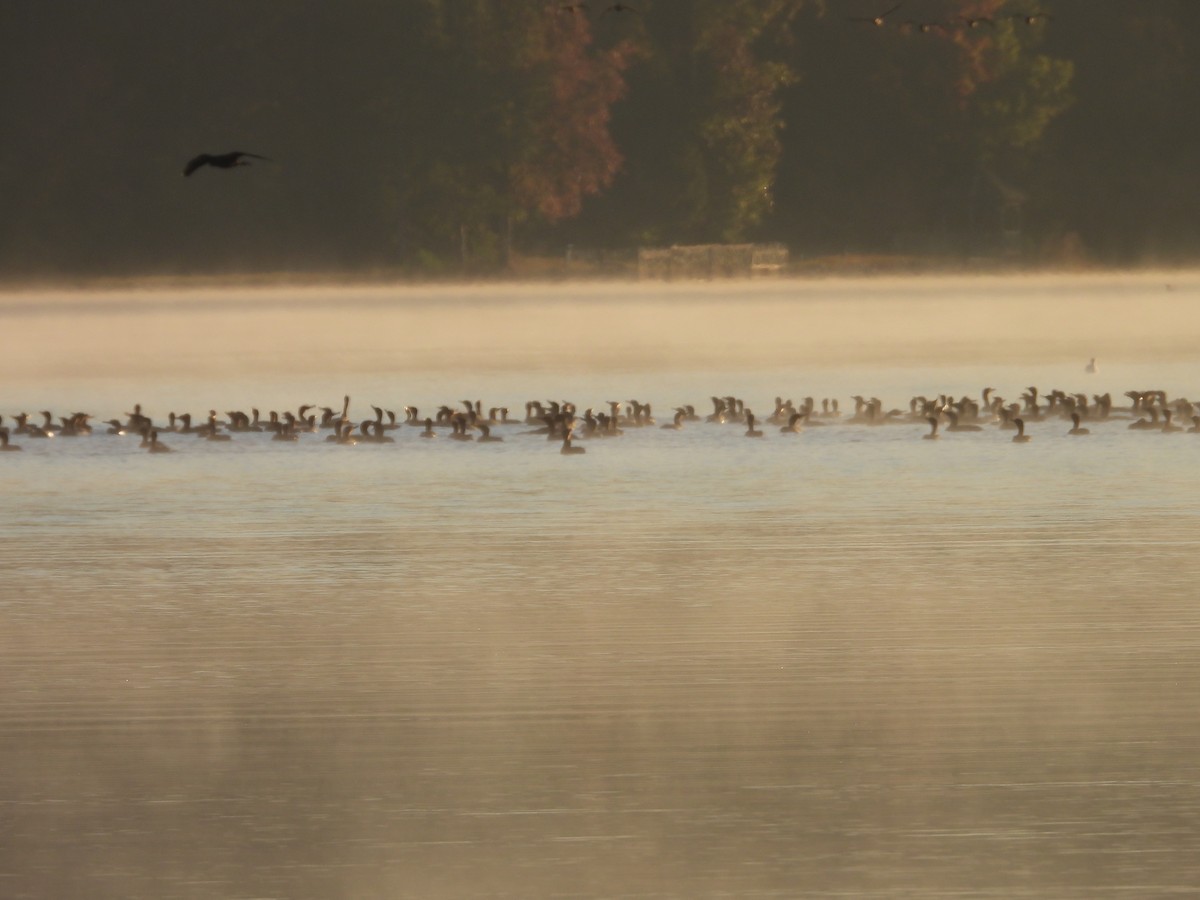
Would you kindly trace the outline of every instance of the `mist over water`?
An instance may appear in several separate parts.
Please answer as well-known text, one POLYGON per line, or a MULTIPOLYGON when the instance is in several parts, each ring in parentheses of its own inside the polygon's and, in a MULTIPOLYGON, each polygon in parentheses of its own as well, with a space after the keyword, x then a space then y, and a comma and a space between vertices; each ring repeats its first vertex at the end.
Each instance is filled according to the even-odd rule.
MULTIPOLYGON (((1077 440, 1059 418, 1030 423, 1028 446, 995 428, 924 442, 925 426, 832 424, 747 441, 740 425, 629 429, 571 459, 523 426, 501 429, 501 445, 427 441, 399 428, 395 445, 336 447, 311 434, 293 446, 242 433, 225 445, 164 433, 175 453, 153 458, 127 436, 28 441, 0 460, 0 581, 0 894, 9 897, 1169 897, 1198 884, 1200 633, 1197 435, 1135 432, 1116 416, 1077 440)), ((3 294, 2 415, 44 409, 123 418, 136 402, 159 423, 171 412, 333 405, 350 393, 352 418, 478 399, 522 417, 526 400, 651 401, 660 425, 680 403, 707 415, 710 395, 738 395, 764 419, 777 397, 838 398, 845 420, 858 393, 906 410, 911 395, 999 393, 1015 400, 1028 385, 1088 394, 1162 388, 1171 398, 1200 394, 1198 277, 1165 272, 1135 276, 728 284, 3 294)))

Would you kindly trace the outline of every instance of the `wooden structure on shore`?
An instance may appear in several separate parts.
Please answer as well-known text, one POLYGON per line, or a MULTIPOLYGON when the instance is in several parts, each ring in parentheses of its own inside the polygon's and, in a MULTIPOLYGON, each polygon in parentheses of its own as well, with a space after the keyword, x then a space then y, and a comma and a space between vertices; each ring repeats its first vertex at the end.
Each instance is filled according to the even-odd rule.
POLYGON ((676 245, 665 248, 640 248, 638 252, 638 279, 643 280, 710 280, 722 278, 750 278, 780 275, 788 264, 788 249, 781 244, 706 244, 702 245, 676 245))

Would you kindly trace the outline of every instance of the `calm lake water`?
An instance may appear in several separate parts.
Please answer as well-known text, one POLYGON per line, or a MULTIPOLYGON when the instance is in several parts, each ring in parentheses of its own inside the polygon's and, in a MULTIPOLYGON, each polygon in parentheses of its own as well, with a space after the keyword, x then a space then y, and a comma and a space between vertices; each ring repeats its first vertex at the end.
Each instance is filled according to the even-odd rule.
MULTIPOLYGON (((572 458, 524 427, 498 428, 503 444, 426 441, 401 428, 393 445, 339 447, 307 434, 294 446, 243 433, 224 445, 164 434, 175 454, 148 455, 133 437, 15 438, 25 449, 0 457, 0 896, 8 898, 673 898, 677 897, 1062 898, 1193 896, 1200 886, 1200 435, 1134 432, 1117 416, 1075 439, 1061 419, 1030 423, 1028 445, 995 427, 924 442, 925 426, 833 424, 749 441, 735 424, 631 429, 572 458)), ((1153 389, 1200 398, 1200 277, 1178 275, 737 285, 64 293, 0 295, 0 415, 45 409, 123 418, 136 402, 159 423, 171 412, 350 404, 352 416, 477 399, 523 414, 526 400, 651 401, 660 424, 675 406, 732 393, 765 418, 776 396, 837 398, 847 420, 857 393, 906 409, 913 394, 1017 397, 1028 385, 1088 394, 1153 389)))

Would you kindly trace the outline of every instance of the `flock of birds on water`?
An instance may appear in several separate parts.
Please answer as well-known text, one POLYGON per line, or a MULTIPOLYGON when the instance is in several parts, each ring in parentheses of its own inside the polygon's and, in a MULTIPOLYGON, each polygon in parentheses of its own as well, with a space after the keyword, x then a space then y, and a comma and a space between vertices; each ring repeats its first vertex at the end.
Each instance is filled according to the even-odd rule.
POLYGON ((738 396, 711 396, 712 411, 702 415, 691 405, 674 407, 669 421, 658 422, 648 401, 612 401, 580 411, 572 401, 529 400, 522 416, 512 416, 508 407, 483 408, 482 401, 464 400, 455 405, 441 405, 433 415, 422 416, 418 407, 403 406, 401 418, 394 410, 372 405, 373 417, 359 419, 350 415, 350 396, 344 396, 341 408, 304 404, 294 411, 226 411, 222 417, 212 409, 201 422, 189 413, 172 413, 158 423, 137 404, 123 419, 113 418, 93 426, 94 416, 83 411, 56 417, 48 410, 13 415, 11 426, 0 415, 0 451, 18 451, 41 440, 99 435, 132 437, 149 453, 173 452, 163 436, 226 442, 255 434, 271 435, 269 440, 283 442, 320 441, 339 446, 396 443, 396 436, 407 433, 421 439, 439 438, 480 444, 503 442, 502 433, 538 436, 557 444, 562 455, 584 454, 580 441, 617 438, 632 429, 654 428, 670 432, 698 426, 735 426, 745 438, 762 439, 769 433, 793 438, 809 429, 839 425, 875 427, 901 425, 923 425, 923 441, 963 432, 1012 432, 1011 442, 1028 443, 1027 423, 1054 424, 1053 434, 1077 437, 1092 434, 1090 426, 1117 427, 1154 434, 1200 433, 1200 415, 1195 404, 1185 398, 1170 398, 1163 390, 1129 390, 1123 394, 1128 403, 1115 404, 1111 394, 1071 393, 1056 389, 1044 392, 1031 385, 1012 402, 986 386, 978 399, 948 395, 912 397, 906 408, 886 408, 877 397, 852 396, 853 410, 842 410, 837 398, 792 400, 776 396, 772 412, 761 419, 738 396))

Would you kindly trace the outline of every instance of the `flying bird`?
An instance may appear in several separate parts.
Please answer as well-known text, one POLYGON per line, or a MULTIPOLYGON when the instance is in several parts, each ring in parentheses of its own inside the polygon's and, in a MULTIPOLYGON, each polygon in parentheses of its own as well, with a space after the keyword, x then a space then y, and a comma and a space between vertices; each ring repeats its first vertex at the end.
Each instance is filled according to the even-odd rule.
POLYGON ((1036 12, 1034 13, 1017 13, 1011 14, 1008 18, 1031 26, 1052 20, 1054 18, 1050 14, 1042 12, 1036 12))
POLYGON ((880 15, 873 17, 848 17, 850 21, 860 22, 877 27, 881 27, 885 25, 885 19, 897 11, 903 4, 899 3, 880 15))
POLYGON ((900 27, 902 31, 909 32, 916 32, 922 34, 946 33, 946 26, 939 23, 927 22, 921 22, 910 20, 903 23, 900 27))
POLYGON ((228 153, 218 154, 211 154, 203 153, 195 157, 188 162, 183 172, 184 177, 189 176, 199 168, 205 165, 226 169, 250 164, 248 157, 267 161, 271 161, 270 158, 256 154, 243 151, 233 151, 228 153))

